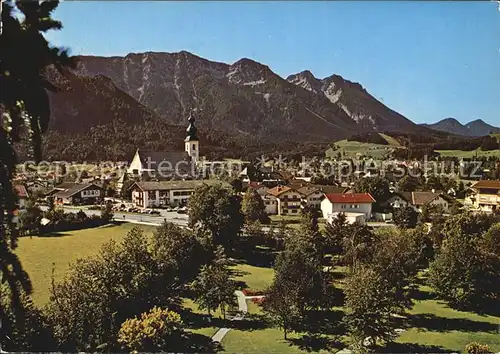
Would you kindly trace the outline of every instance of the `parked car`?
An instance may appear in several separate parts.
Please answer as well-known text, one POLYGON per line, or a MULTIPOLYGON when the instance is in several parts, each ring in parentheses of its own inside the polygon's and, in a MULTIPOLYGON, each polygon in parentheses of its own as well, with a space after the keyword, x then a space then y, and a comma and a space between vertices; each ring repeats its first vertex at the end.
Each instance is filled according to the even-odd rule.
POLYGON ((174 212, 177 212, 179 209, 179 207, 176 207, 172 208, 173 213, 174 212))
POLYGON ((166 210, 167 212, 171 212, 174 210, 170 207, 167 207, 166 210))
POLYGON ((160 212, 156 210, 153 210, 149 213, 152 215, 160 215, 160 212))

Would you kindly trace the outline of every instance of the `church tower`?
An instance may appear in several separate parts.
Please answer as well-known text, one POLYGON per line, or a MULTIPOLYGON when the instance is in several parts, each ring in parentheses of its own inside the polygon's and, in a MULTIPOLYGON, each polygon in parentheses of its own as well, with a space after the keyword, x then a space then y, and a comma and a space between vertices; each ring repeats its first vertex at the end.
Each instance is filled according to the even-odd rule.
POLYGON ((199 160, 199 140, 197 134, 197 129, 194 124, 195 119, 192 113, 191 113, 188 119, 189 125, 186 131, 187 135, 185 139, 185 150, 191 158, 194 163, 197 163, 199 160))

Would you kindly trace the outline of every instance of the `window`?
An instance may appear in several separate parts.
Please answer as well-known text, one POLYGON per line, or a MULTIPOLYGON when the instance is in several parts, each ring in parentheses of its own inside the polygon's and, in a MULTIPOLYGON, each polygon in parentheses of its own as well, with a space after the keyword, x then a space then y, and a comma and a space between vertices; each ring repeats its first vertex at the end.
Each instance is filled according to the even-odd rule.
POLYGON ((100 191, 98 190, 85 190, 81 192, 81 197, 96 197, 100 196, 100 191))
POLYGON ((192 150, 196 150, 196 144, 192 144, 192 150))
POLYGON ((295 209, 291 211, 293 213, 297 213, 298 211, 299 210, 295 209))

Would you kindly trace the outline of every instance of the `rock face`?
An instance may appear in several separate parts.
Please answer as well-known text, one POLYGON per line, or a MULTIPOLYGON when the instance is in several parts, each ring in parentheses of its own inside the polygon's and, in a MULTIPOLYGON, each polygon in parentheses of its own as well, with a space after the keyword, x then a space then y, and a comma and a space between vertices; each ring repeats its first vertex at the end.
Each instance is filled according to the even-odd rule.
POLYGON ((294 75, 290 75, 287 80, 296 85, 312 92, 318 95, 326 97, 331 103, 337 105, 343 112, 347 116, 358 125, 360 130, 365 129, 378 131, 397 130, 416 130, 415 124, 400 114, 390 109, 372 96, 358 83, 354 83, 345 79, 338 75, 333 75, 323 79, 316 79, 311 72, 307 70, 294 75))
POLYGON ((491 125, 487 123, 480 119, 472 121, 464 125, 463 125, 458 121, 454 118, 447 118, 433 124, 423 124, 423 126, 427 127, 434 130, 441 131, 457 135, 467 136, 474 137, 484 136, 493 133, 500 133, 500 128, 491 125))
POLYGON ((116 87, 138 102, 142 106, 170 124, 185 125, 185 119, 191 109, 195 108, 199 110, 197 121, 200 131, 211 129, 234 135, 277 140, 297 140, 303 142, 327 142, 345 137, 360 131, 380 131, 400 129, 417 131, 421 128, 376 100, 359 84, 350 82, 337 75, 318 80, 308 70, 289 77, 285 80, 270 70, 267 66, 246 58, 240 60, 231 65, 207 60, 184 51, 177 53, 157 53, 149 52, 117 57, 80 56, 75 75, 86 77, 108 77, 116 87))

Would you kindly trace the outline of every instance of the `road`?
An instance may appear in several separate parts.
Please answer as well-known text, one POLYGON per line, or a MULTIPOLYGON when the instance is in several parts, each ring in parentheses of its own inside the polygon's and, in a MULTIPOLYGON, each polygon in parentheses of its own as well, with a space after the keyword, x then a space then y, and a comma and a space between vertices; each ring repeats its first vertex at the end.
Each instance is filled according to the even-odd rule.
MULTIPOLYGON (((161 214, 161 216, 136 213, 130 213, 114 212, 114 221, 120 221, 136 223, 146 223, 154 225, 161 225, 165 221, 173 223, 183 227, 187 227, 188 223, 188 218, 187 214, 179 214, 175 212, 168 212, 164 210, 158 210, 161 214)), ((65 213, 75 213, 81 210, 77 207, 70 207, 64 206, 63 208, 65 213)), ((89 210, 85 208, 80 208, 88 215, 101 215, 101 210, 89 210)), ((47 210, 47 206, 41 206, 41 210, 47 210)))

